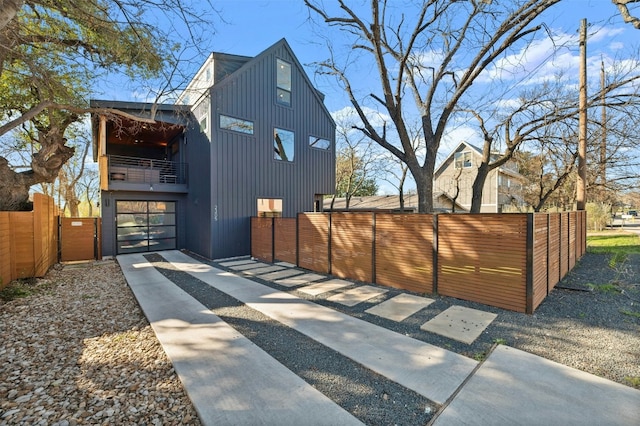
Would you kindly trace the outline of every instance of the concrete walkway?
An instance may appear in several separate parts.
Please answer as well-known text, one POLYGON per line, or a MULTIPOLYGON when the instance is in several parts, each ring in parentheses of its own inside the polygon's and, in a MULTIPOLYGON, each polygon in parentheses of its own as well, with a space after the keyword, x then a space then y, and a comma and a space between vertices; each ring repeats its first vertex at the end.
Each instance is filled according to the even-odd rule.
MULTIPOLYGON (((386 377, 444 406, 434 423, 438 425, 475 424, 596 424, 620 425, 638 424, 640 417, 640 391, 582 372, 506 346, 499 346, 476 371, 477 362, 457 354, 388 330, 202 263, 176 250, 159 253, 176 267, 241 301, 247 305, 335 350, 386 377)), ((117 256, 128 282, 182 381, 204 424, 356 424, 360 422, 257 347, 160 274, 139 254, 117 256)))

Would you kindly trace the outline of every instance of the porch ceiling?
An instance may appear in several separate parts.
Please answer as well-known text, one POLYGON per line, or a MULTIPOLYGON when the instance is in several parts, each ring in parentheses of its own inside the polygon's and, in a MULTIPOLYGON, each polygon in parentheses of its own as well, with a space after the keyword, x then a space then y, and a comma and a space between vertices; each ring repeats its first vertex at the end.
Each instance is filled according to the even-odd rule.
POLYGON ((158 121, 152 123, 142 122, 119 116, 117 121, 109 121, 107 127, 107 144, 119 144, 149 146, 166 147, 169 141, 178 135, 184 130, 184 126, 176 124, 158 121))

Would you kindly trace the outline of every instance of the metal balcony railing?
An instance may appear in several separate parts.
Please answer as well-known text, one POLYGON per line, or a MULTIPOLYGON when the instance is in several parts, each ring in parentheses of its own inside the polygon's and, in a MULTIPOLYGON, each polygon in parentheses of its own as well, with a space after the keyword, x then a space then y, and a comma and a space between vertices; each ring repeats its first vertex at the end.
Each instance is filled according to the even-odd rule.
POLYGON ((110 155, 108 158, 109 181, 113 182, 148 183, 187 184, 187 163, 183 163, 145 158, 110 155))

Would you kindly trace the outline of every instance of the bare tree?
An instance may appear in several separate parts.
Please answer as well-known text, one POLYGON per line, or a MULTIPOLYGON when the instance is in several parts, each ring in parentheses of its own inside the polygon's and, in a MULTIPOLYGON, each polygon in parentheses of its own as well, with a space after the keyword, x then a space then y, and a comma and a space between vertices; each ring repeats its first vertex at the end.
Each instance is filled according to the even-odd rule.
POLYGON ((396 8, 393 2, 372 0, 370 4, 370 19, 360 15, 341 0, 336 0, 341 12, 333 14, 320 3, 310 0, 304 3, 330 26, 338 27, 349 39, 350 47, 363 58, 374 63, 379 84, 378 93, 369 92, 362 97, 357 86, 358 78, 350 74, 349 66, 338 60, 334 48, 330 58, 318 64, 320 71, 335 76, 344 88, 363 123, 361 131, 406 164, 416 182, 419 212, 431 212, 433 208, 433 177, 438 149, 452 117, 482 73, 513 49, 523 49, 544 27, 535 23, 544 12, 560 0, 522 0, 509 2, 434 0, 413 3, 413 10, 405 4, 396 8), (363 109, 367 102, 371 102, 387 112, 393 122, 395 135, 391 138, 370 123, 363 109), (426 146, 424 160, 420 160, 413 149, 406 124, 410 115, 418 113, 426 146), (413 106, 407 99, 413 99, 413 106))
POLYGON ((336 189, 332 199, 331 208, 333 208, 336 197, 345 197, 346 210, 349 210, 351 198, 358 195, 375 195, 377 188, 376 180, 379 170, 379 155, 373 142, 361 133, 354 130, 353 120, 348 117, 338 117, 336 121, 336 189))
POLYGON ((623 19, 625 23, 632 24, 636 29, 640 29, 640 19, 631 12, 628 5, 636 6, 640 6, 640 0, 612 0, 612 3, 618 8, 619 12, 623 19))
MULTIPOLYGON (((383 155, 382 170, 384 173, 382 178, 393 186, 398 192, 400 210, 404 212, 405 204, 405 186, 409 173, 409 169, 407 164, 401 161, 387 150, 386 155, 383 155)), ((424 152, 424 143, 422 137, 421 127, 420 123, 416 123, 408 127, 409 135, 413 150, 419 158, 424 152)))

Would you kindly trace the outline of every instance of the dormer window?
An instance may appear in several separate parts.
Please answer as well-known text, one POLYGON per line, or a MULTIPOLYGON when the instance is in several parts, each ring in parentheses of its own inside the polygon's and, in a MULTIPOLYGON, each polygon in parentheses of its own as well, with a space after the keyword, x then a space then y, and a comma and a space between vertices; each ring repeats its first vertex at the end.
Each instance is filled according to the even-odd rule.
POLYGON ((291 64, 282 60, 278 59, 276 60, 277 84, 277 102, 282 105, 291 106, 291 64))
POLYGON ((457 169, 468 168, 472 166, 472 159, 471 152, 467 151, 468 152, 458 152, 454 154, 455 168, 457 169))

